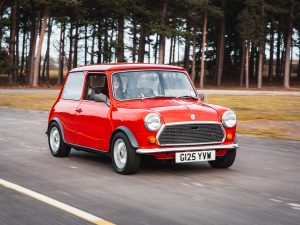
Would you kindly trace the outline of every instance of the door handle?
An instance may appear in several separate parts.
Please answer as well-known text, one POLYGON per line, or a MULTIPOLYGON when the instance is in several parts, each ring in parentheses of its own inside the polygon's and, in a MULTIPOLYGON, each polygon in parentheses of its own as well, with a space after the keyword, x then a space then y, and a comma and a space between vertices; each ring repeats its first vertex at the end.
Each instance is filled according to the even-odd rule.
POLYGON ((83 112, 82 111, 82 109, 81 108, 74 110, 79 113, 83 112))

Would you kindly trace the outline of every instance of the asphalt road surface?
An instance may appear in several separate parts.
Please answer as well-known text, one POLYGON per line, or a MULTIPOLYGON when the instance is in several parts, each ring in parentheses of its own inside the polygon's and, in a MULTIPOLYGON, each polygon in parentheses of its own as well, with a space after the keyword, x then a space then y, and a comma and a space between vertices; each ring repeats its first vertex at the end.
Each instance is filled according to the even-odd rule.
MULTIPOLYGON (((118 175, 113 171, 110 158, 105 155, 94 155, 73 150, 68 158, 53 158, 49 152, 45 132, 47 124, 47 112, 0 108, 0 178, 44 195, 104 219, 112 223, 126 225, 147 224, 164 225, 191 224, 242 225, 262 224, 279 225, 300 225, 300 142, 240 136, 239 141, 240 146, 235 164, 230 169, 220 170, 210 168, 207 163, 176 164, 145 159, 138 174, 127 176, 118 175)), ((23 194, 0 185, 0 225, 23 224, 89 224, 89 222, 23 194)))

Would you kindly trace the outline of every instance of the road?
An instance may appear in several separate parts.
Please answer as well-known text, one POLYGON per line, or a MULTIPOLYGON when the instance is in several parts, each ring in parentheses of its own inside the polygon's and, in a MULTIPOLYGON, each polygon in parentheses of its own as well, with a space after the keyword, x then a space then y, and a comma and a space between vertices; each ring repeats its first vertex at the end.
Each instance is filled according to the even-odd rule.
MULTIPOLYGON (((239 141, 240 147, 235 164, 230 169, 220 170, 210 168, 207 163, 177 164, 145 159, 138 174, 127 176, 118 175, 113 171, 110 158, 105 155, 94 155, 73 150, 68 158, 53 158, 49 152, 45 132, 47 124, 47 113, 38 111, 0 108, 0 178, 44 195, 97 216, 115 224, 126 225, 143 225, 147 224, 164 225, 172 224, 241 225, 266 224, 275 225, 300 225, 300 148, 299 142, 283 140, 268 139, 240 136, 239 141)), ((23 224, 90 224, 84 220, 32 198, 0 185, 0 225, 23 224)))

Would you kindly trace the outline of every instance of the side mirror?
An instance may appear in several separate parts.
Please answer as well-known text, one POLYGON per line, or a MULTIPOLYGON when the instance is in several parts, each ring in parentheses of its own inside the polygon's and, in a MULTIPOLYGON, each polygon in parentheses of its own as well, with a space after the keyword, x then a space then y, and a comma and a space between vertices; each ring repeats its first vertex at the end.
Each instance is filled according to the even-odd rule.
POLYGON ((93 97, 96 102, 102 102, 106 103, 108 101, 108 97, 105 95, 101 93, 99 94, 94 94, 94 96, 93 97))
POLYGON ((205 92, 202 92, 198 93, 198 100, 199 98, 202 102, 206 102, 206 93, 205 92))

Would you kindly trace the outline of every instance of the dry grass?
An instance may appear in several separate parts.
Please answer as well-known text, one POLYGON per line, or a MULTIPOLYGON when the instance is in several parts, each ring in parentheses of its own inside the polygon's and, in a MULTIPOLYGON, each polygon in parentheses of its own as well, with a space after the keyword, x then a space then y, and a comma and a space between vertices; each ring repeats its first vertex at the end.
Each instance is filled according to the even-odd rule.
POLYGON ((209 103, 217 104, 227 106, 236 112, 238 117, 238 133, 266 137, 279 138, 295 140, 300 140, 300 97, 292 96, 275 96, 257 95, 249 96, 209 95, 209 103))
MULTIPOLYGON (((238 132, 244 134, 268 137, 300 140, 300 97, 288 96, 260 96, 256 95, 250 96, 211 95, 208 98, 209 103, 227 106, 236 112, 238 116, 238 132)), ((56 99, 58 94, 0 94, 0 106, 27 109, 32 109, 36 110, 49 111, 56 99)))
POLYGON ((57 98, 58 94, 23 94, 19 93, 17 94, 0 94, 0 106, 10 107, 14 108, 29 109, 47 111, 49 111, 57 98))
POLYGON ((270 96, 264 95, 242 96, 218 95, 210 95, 208 98, 208 102, 214 104, 223 105, 230 108, 236 112, 238 116, 238 121, 252 121, 261 120, 284 121, 300 121, 300 97, 294 96, 270 96))

